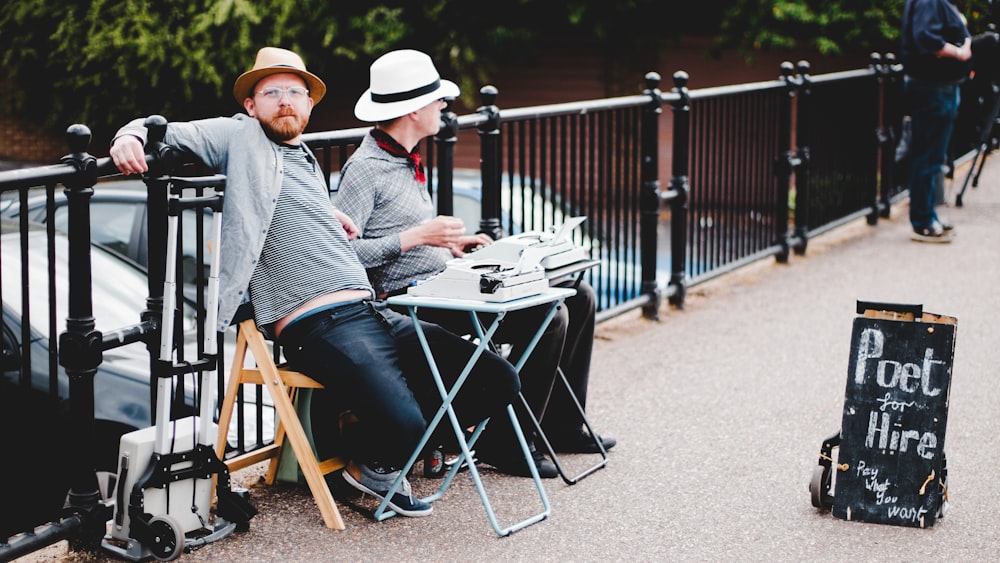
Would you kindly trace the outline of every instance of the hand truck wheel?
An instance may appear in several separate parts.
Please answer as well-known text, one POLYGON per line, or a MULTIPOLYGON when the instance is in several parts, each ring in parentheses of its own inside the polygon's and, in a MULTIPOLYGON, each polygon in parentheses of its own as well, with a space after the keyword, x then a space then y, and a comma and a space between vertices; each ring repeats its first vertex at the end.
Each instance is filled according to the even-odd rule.
POLYGON ((814 469, 809 488, 811 495, 812 505, 817 508, 827 508, 832 506, 832 498, 829 492, 831 485, 831 468, 817 465, 814 469))
POLYGON ((152 534, 152 540, 151 545, 145 546, 150 550, 153 557, 159 561, 170 561, 176 559, 183 552, 185 538, 180 524, 172 517, 168 515, 159 515, 152 518, 149 522, 149 528, 152 534))

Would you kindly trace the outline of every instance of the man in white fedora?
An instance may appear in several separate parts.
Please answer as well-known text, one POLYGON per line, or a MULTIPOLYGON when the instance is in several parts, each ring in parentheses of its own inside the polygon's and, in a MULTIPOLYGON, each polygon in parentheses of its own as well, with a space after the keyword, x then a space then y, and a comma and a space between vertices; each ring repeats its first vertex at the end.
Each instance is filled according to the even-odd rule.
MULTIPOLYGON (((257 326, 280 344, 290 367, 317 380, 360 419, 350 447, 353 460, 342 477, 358 490, 383 498, 423 436, 427 422, 442 404, 411 320, 375 300, 375 292, 349 241, 357 232, 352 222, 331 204, 322 170, 301 137, 314 105, 320 101, 327 89, 294 52, 267 46, 259 51, 253 68, 237 78, 232 92, 247 114, 168 124, 164 142, 199 157, 206 165, 227 176, 221 242, 219 331, 231 325, 240 305, 249 300, 257 326)), ((475 424, 487 417, 501 415, 519 390, 519 378, 509 363, 496 354, 485 355, 455 401, 456 412, 465 424, 475 424)), ((147 171, 143 147, 148 133, 139 118, 118 131, 110 153, 120 172, 133 175, 147 171)), ((427 324, 424 329, 439 359, 441 375, 454 382, 475 346, 442 328, 427 324)), ((430 514, 431 506, 412 495, 407 481, 390 499, 389 507, 406 517, 430 514)))
MULTIPOLYGON (((448 260, 464 255, 464 249, 493 242, 486 234, 468 234, 460 218, 435 215, 419 151, 419 141, 438 132, 445 98, 457 98, 460 89, 452 82, 441 78, 429 55, 413 50, 397 50, 381 56, 370 66, 370 86, 358 99, 354 113, 360 120, 376 124, 342 168, 336 203, 358 226, 359 236, 352 241, 379 297, 402 293, 415 281, 425 279, 443 270, 448 260)), ((561 362, 580 402, 585 402, 594 328, 595 301, 592 288, 583 282, 576 295, 562 306, 522 370, 522 390, 536 414, 540 409, 561 362)), ((544 429, 559 452, 597 452, 595 441, 584 433, 581 420, 569 396, 557 385, 545 418, 544 429)), ((517 475, 530 476, 526 461, 516 448, 512 431, 499 420, 493 420, 477 444, 477 457, 502 471, 517 475)), ((517 362, 547 312, 547 306, 508 313, 496 336, 497 341, 513 344, 509 360, 517 362)), ((461 334, 469 333, 469 317, 466 313, 422 307, 420 317, 461 334)), ((541 477, 554 477, 559 474, 554 464, 535 449, 534 460, 541 477)), ((600 437, 606 450, 616 444, 613 438, 600 437)), ((533 435, 525 425, 525 435, 533 435)))

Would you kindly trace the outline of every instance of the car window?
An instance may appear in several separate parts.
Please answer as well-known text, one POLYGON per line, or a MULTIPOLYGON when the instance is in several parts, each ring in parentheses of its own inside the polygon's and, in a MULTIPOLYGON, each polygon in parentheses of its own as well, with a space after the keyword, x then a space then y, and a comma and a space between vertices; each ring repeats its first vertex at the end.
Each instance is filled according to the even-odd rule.
MULTIPOLYGON (((100 243, 123 256, 130 256, 129 251, 133 231, 134 219, 138 205, 134 203, 120 202, 92 202, 90 206, 91 220, 91 237, 93 242, 100 243)), ((54 227, 58 230, 68 233, 68 206, 58 206, 55 211, 54 227)))
MULTIPOLYGON (((137 323, 147 306, 146 300, 149 294, 148 279, 144 271, 114 254, 105 251, 99 247, 91 247, 91 253, 93 314, 97 329, 103 331, 114 330, 137 323)), ((40 334, 46 334, 50 307, 47 290, 49 277, 43 233, 35 232, 29 238, 29 305, 31 309, 33 328, 40 334)), ((2 237, 3 278, 0 284, 4 306, 16 317, 21 317, 21 271, 19 239, 15 233, 2 237)), ((64 235, 56 238, 56 318, 62 323, 68 316, 68 244, 64 235)), ((182 309, 182 330, 192 342, 197 328, 197 310, 189 303, 185 302, 182 309)))
MULTIPOLYGON (((184 264, 183 277, 182 281, 189 283, 195 282, 196 270, 192 267, 196 264, 198 241, 197 222, 198 218, 196 210, 188 209, 182 212, 181 217, 183 239, 181 243, 182 247, 184 264)), ((206 279, 208 275, 211 257, 212 239, 212 213, 205 209, 202 214, 204 218, 204 235, 202 268, 206 279)))

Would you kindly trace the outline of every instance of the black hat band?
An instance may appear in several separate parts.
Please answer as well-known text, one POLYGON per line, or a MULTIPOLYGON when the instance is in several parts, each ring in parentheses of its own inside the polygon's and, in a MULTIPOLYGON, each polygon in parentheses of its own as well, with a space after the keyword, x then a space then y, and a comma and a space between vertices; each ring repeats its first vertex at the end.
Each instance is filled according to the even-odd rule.
POLYGON ((373 102, 382 103, 390 103, 408 100, 433 92, 440 87, 440 81, 439 79, 427 85, 411 90, 405 92, 386 94, 377 94, 374 92, 371 93, 371 98, 373 102))

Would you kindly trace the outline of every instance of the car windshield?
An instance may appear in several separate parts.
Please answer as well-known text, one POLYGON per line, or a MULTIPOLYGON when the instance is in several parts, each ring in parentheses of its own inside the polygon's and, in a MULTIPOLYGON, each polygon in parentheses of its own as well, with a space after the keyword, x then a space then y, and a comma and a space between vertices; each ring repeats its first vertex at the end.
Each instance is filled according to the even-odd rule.
MULTIPOLYGON (((133 325, 140 321, 140 314, 146 307, 146 299, 149 293, 147 277, 142 270, 98 246, 91 246, 93 298, 93 313, 97 330, 105 332, 133 325)), ((50 313, 49 307, 46 238, 43 231, 33 229, 28 232, 28 266, 29 300, 32 328, 42 336, 48 333, 47 324, 50 313)), ((2 235, 2 281, 2 297, 4 305, 16 316, 22 316, 20 238, 17 232, 2 235)), ((68 315, 68 242, 65 236, 56 231, 55 244, 56 261, 55 276, 56 321, 61 330, 68 315)), ((185 333, 195 330, 194 311, 185 306, 184 323, 185 333)))

